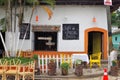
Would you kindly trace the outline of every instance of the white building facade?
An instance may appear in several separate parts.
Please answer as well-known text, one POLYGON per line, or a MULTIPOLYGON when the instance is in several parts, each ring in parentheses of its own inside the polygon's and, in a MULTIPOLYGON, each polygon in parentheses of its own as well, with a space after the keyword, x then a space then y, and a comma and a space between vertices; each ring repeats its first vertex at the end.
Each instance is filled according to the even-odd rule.
MULTIPOLYGON (((24 43, 22 39, 17 39, 18 35, 16 35, 16 37, 15 41, 20 41, 18 42, 19 43, 15 42, 14 45, 18 45, 18 51, 21 47, 21 50, 26 51, 24 50, 41 51, 48 51, 67 52, 76 52, 80 53, 89 54, 96 52, 102 52, 103 56, 105 59, 108 52, 108 34, 107 15, 106 6, 102 5, 60 5, 56 5, 54 9, 53 10, 52 9, 53 13, 52 17, 49 21, 47 13, 44 11, 42 7, 38 6, 35 10, 33 14, 31 22, 29 22, 32 11, 32 8, 28 7, 25 8, 24 19, 23 23, 30 23, 30 28, 29 39, 25 39, 24 43), (58 29, 56 30, 50 31, 50 30, 52 27, 58 29), (35 20, 36 16, 38 16, 38 21, 35 20), (68 26, 71 26, 69 29, 68 26), (95 21, 92 20, 95 19, 95 21), (34 28, 37 27, 39 28, 34 28), (52 37, 52 41, 51 39, 52 37), (50 44, 49 42, 50 40, 50 44), (23 42, 23 46, 22 44, 23 42)), ((10 49, 10 46, 14 46, 9 44, 10 42, 11 44, 12 40, 13 39, 7 38, 10 35, 6 33, 6 45, 8 50, 10 49)), ((0 18, 2 18, 4 14, 5 13, 3 9, 0 9, 1 13, 0 18)))

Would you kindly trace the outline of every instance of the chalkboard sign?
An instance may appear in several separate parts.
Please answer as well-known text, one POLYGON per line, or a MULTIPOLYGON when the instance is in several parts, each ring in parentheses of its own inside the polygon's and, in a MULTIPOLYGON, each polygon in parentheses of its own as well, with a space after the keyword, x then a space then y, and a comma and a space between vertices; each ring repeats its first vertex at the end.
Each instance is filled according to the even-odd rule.
POLYGON ((63 39, 66 40, 78 40, 79 38, 79 24, 63 24, 63 39))
POLYGON ((30 39, 30 24, 28 23, 22 23, 21 27, 20 28, 20 39, 23 39, 26 32, 26 35, 25 39, 30 39), (27 34, 26 31, 26 29, 27 30, 27 34))

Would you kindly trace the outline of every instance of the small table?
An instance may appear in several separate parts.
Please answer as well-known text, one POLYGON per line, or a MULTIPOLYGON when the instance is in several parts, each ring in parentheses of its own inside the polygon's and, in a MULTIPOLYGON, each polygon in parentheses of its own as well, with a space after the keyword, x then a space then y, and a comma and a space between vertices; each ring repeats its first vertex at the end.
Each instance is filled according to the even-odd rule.
POLYGON ((88 65, 89 63, 89 59, 87 54, 72 54, 72 59, 73 63, 76 59, 79 59, 83 61, 86 61, 88 65))

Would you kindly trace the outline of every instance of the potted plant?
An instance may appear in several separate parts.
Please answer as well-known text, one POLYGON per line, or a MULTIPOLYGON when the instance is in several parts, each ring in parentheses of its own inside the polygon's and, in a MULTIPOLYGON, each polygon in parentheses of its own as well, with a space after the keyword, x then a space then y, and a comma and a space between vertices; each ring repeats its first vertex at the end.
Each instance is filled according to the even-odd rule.
POLYGON ((82 60, 78 59, 75 61, 76 66, 80 64, 82 64, 82 60))
POLYGON ((70 63, 64 62, 61 64, 61 67, 62 75, 67 75, 68 74, 69 64, 70 63))
POLYGON ((112 65, 110 69, 110 74, 113 76, 118 76, 118 71, 117 60, 113 60, 112 63, 112 65))
POLYGON ((83 74, 83 67, 82 60, 78 59, 74 62, 76 63, 75 71, 75 75, 80 76, 84 75, 83 74))
POLYGON ((112 62, 112 66, 117 66, 117 60, 113 60, 112 62))
POLYGON ((48 64, 48 75, 55 75, 56 73, 56 67, 55 60, 53 59, 51 59, 48 64))

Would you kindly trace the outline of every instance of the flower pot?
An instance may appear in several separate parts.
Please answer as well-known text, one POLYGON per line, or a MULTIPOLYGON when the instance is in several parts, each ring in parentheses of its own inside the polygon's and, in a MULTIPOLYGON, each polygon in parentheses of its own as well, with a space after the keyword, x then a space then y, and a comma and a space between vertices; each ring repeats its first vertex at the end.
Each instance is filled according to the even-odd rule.
POLYGON ((68 69, 66 69, 62 68, 62 75, 68 75, 68 69))
POLYGON ((69 64, 70 63, 64 62, 61 64, 61 67, 62 75, 67 75, 68 74, 69 64))
POLYGON ((49 64, 48 62, 48 75, 55 75, 56 73, 56 64, 54 62, 50 62, 49 64))
POLYGON ((111 66, 110 73, 110 75, 114 76, 118 76, 118 66, 111 66))
POLYGON ((79 64, 78 64, 75 69, 75 75, 80 76, 84 75, 83 74, 83 65, 79 64))

